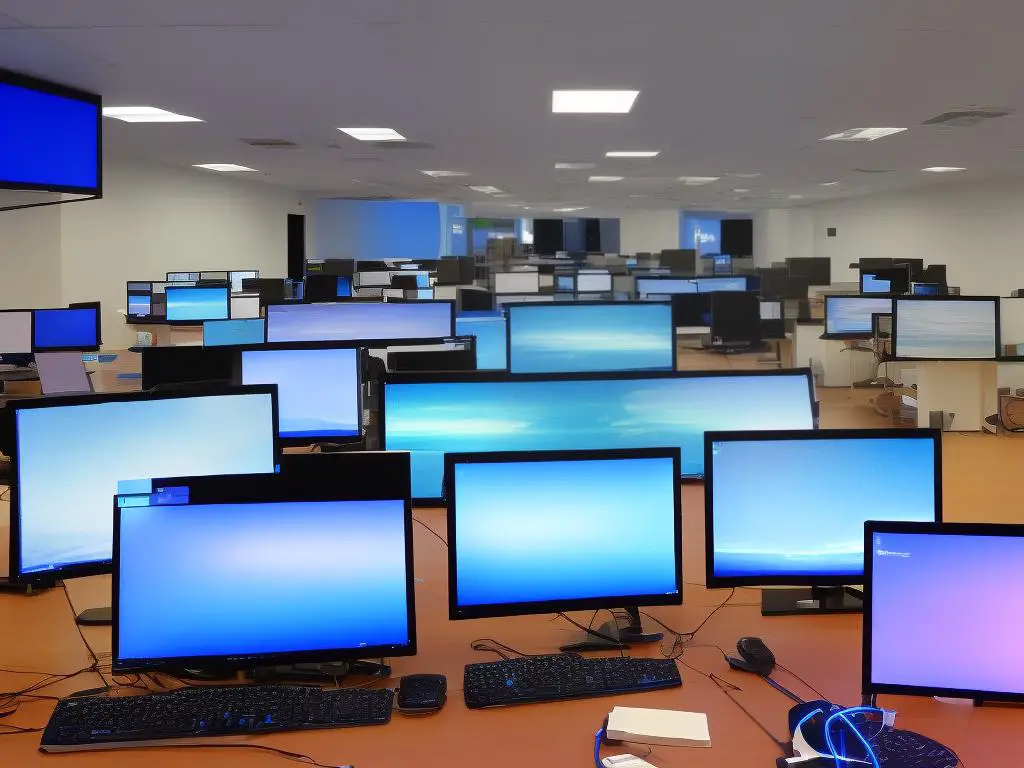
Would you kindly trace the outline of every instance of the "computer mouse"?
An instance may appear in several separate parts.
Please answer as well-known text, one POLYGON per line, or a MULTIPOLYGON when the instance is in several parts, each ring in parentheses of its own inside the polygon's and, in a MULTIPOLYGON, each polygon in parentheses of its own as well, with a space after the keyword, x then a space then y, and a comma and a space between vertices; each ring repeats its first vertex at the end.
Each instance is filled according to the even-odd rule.
POLYGON ((427 674, 405 675, 401 680, 398 692, 398 707, 400 711, 407 713, 424 713, 436 711, 442 708, 446 700, 446 679, 444 675, 427 674))
POLYGON ((769 675, 773 670, 776 664, 776 660, 774 654, 759 637, 743 637, 737 641, 737 649, 747 666, 748 670, 763 675, 769 675))

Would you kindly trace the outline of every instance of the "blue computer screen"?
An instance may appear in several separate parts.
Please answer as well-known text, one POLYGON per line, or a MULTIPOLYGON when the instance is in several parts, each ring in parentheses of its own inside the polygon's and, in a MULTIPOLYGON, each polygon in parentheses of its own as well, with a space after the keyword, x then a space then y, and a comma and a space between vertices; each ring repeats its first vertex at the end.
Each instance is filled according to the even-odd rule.
POLYGON ((265 321, 260 318, 251 318, 247 319, 221 320, 207 321, 203 323, 203 346, 223 346, 261 344, 264 342, 265 330, 265 321))
POLYGON ((408 615, 404 501, 333 501, 137 507, 121 509, 118 612, 118 645, 114 652, 118 660, 240 655, 347 649, 386 645, 408 645, 411 637, 408 615))
POLYGON ((166 319, 170 322, 229 319, 229 287, 168 287, 166 291, 166 319))
POLYGON ((456 502, 453 511, 456 539, 456 594, 459 607, 639 595, 669 595, 682 590, 675 560, 676 490, 678 482, 672 458, 638 458, 605 460, 456 464, 454 470, 456 502))
POLYGON ((683 475, 703 475, 703 434, 705 430, 748 429, 808 429, 813 427, 808 379, 805 373, 736 376, 648 377, 528 381, 507 380, 385 384, 385 449, 411 451, 413 496, 419 498, 441 497, 444 452, 681 447, 683 475))
POLYGON ((675 359, 675 332, 670 304, 635 302, 619 304, 533 304, 509 307, 509 356, 511 373, 528 373, 673 370, 675 359))
POLYGON ((747 281, 745 277, 717 277, 713 278, 699 278, 697 281, 697 292, 704 293, 719 291, 724 291, 745 292, 747 289, 747 281))
POLYGON ((477 370, 508 370, 508 345, 506 319, 501 312, 468 312, 459 315, 456 320, 456 336, 472 336, 476 337, 477 370))
POLYGON ((984 300, 960 300, 943 298, 932 299, 897 300, 893 332, 896 357, 928 359, 993 359, 998 356, 997 309, 998 299, 984 300))
POLYGON ((934 521, 936 517, 934 440, 929 437, 746 441, 717 441, 713 447, 713 482, 714 574, 718 577, 763 577, 783 580, 787 577, 832 576, 859 577, 863 572, 864 523, 868 520, 934 521), (882 482, 886 493, 877 492, 882 482))
POLYGON ((35 310, 33 314, 33 347, 38 350, 66 348, 95 348, 100 344, 97 335, 97 309, 93 307, 86 308, 35 310))
POLYGON ((354 302, 292 305, 271 305, 267 307, 268 342, 330 341, 446 338, 454 335, 452 316, 452 302, 418 302, 354 302))
POLYGON ((140 295, 130 295, 128 297, 128 314, 132 316, 150 316, 152 309, 152 297, 150 294, 140 295))
POLYGON ((891 290, 891 280, 879 278, 876 274, 866 273, 862 273, 861 278, 861 293, 889 293, 891 290))
POLYGON ((361 435, 359 350, 354 348, 340 349, 321 349, 247 350, 242 352, 242 384, 277 384, 278 390, 280 435, 284 438, 321 438, 361 435))
POLYGON ((915 283, 913 286, 913 295, 918 296, 936 296, 940 295, 940 285, 936 283, 915 283))
POLYGON ((96 190, 99 186, 99 105, 5 83, 0 83, 0 180, 11 183, 96 190))
POLYGON ((68 566, 106 561, 111 558, 113 498, 121 482, 155 477, 274 472, 275 465, 272 395, 255 393, 195 397, 109 401, 100 403, 21 409, 16 412, 21 573, 42 572, 68 566))
POLYGON ((680 293, 697 293, 697 280, 691 279, 636 278, 636 294, 642 298, 648 295, 668 295, 680 293))
POLYGON ((872 314, 891 314, 893 305, 892 298, 875 298, 859 296, 827 296, 825 302, 826 334, 832 335, 855 334, 872 334, 872 314))
POLYGON ((352 278, 347 276, 339 276, 337 279, 337 297, 342 298, 347 298, 352 296, 352 278))

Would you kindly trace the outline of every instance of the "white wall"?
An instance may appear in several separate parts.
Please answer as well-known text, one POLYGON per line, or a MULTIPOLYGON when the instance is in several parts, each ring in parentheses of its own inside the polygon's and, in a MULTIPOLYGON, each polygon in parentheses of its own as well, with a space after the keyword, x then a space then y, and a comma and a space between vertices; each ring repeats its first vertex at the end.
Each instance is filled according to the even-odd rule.
POLYGON ((771 209, 758 212, 754 215, 754 265, 767 267, 774 262, 783 262, 788 258, 799 258, 813 256, 813 236, 814 216, 809 208, 794 208, 790 209, 771 209))
POLYGON ((60 205, 14 211, 0 211, 0 309, 48 307, 61 307, 61 252, 60 205))
POLYGON ((622 254, 634 254, 638 252, 657 253, 664 249, 675 249, 680 247, 680 212, 676 209, 669 210, 629 210, 607 215, 620 217, 620 249, 622 254))

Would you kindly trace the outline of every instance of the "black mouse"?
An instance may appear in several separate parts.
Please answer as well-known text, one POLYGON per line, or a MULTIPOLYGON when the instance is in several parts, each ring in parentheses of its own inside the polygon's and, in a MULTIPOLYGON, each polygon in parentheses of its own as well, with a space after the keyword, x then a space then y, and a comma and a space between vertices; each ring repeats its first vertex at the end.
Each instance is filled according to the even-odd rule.
POLYGON ((776 664, 775 656, 759 637, 743 637, 737 643, 737 649, 742 659, 737 659, 733 657, 726 657, 731 667, 766 676, 771 674, 776 664))

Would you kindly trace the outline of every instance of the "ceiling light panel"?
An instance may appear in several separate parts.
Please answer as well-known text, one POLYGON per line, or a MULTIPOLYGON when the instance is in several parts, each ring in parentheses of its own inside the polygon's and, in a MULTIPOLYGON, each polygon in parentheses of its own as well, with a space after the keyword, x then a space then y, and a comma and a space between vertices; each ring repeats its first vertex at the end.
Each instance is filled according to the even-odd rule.
POLYGON ((355 139, 362 141, 378 142, 401 141, 406 141, 405 137, 393 129, 389 128, 339 128, 340 131, 355 139))
POLYGON ((936 173, 949 173, 965 171, 967 168, 960 167, 938 166, 931 167, 926 167, 921 170, 925 172, 936 173))
POLYGON ((182 115, 158 108, 149 106, 125 106, 121 107, 104 107, 103 116, 131 123, 165 123, 188 122, 204 122, 198 118, 182 115))
POLYGON ((906 131, 906 128, 890 127, 871 127, 867 128, 857 128, 851 129, 824 137, 820 140, 825 141, 869 142, 906 131))
POLYGON ((473 191, 491 195, 496 194, 502 193, 502 189, 492 186, 480 185, 478 186, 469 186, 469 189, 473 191))
POLYGON ((614 151, 610 152, 607 152, 605 156, 609 158, 652 158, 656 157, 661 153, 658 151, 614 151))
POLYGON ((639 94, 637 90, 554 90, 552 98, 552 112, 559 114, 626 114, 630 112, 639 94))
POLYGON ((460 177, 465 177, 471 175, 467 172, 448 170, 421 170, 420 172, 425 175, 435 178, 460 177))
POLYGON ((228 163, 210 163, 208 164, 196 164, 193 167, 214 171, 223 172, 256 172, 256 169, 240 165, 228 163))
POLYGON ((701 186, 713 183, 719 180, 720 177, 687 176, 682 176, 677 180, 688 186, 701 186))
POLYGON ((591 170, 595 168, 597 164, 584 162, 560 162, 555 164, 555 170, 591 170))
POLYGON ((624 180, 624 177, 620 176, 599 176, 590 176, 588 181, 593 182, 618 182, 624 180))

